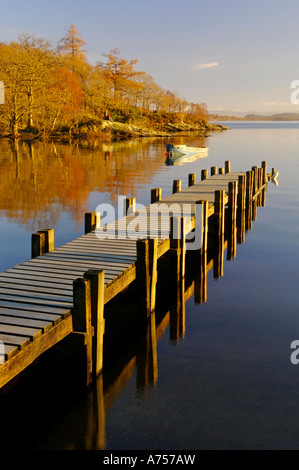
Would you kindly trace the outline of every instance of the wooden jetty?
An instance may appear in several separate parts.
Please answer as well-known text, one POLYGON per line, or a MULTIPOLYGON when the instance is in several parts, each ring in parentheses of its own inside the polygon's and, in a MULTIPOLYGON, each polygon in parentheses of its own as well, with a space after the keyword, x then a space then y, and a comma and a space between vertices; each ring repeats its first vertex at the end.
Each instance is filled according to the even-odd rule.
MULTIPOLYGON (((46 229, 32 235, 32 259, 0 274, 0 389, 16 377, 46 351, 71 334, 74 344, 83 345, 86 367, 86 384, 90 385, 95 377, 101 373, 103 365, 103 340, 105 329, 104 309, 107 303, 135 282, 141 323, 148 326, 148 320, 155 309, 157 276, 157 264, 166 257, 173 280, 179 284, 185 277, 187 235, 196 228, 196 207, 201 206, 201 247, 191 255, 198 257, 200 269, 206 274, 208 265, 207 253, 208 247, 208 236, 213 229, 213 235, 219 247, 219 257, 213 264, 217 276, 222 276, 224 248, 228 247, 228 258, 233 260, 236 250, 236 243, 244 241, 245 232, 256 218, 256 206, 265 204, 265 193, 268 182, 276 172, 267 173, 267 164, 263 161, 261 168, 255 167, 245 172, 232 172, 228 160, 223 168, 212 167, 209 176, 207 170, 202 170, 200 181, 196 182, 196 174, 188 174, 188 186, 183 190, 181 180, 173 181, 173 194, 163 199, 161 188, 153 188, 151 192, 151 204, 142 211, 135 211, 135 198, 126 198, 127 216, 104 227, 100 227, 100 215, 92 212, 85 215, 85 235, 57 248, 54 247, 54 229, 46 229), (155 205, 163 203, 166 216, 161 218, 156 238, 149 238, 150 225, 148 215, 155 205), (185 204, 190 204, 191 212, 187 218, 183 217, 180 209, 185 204), (118 236, 100 240, 98 236, 102 230, 109 236, 109 230, 118 236), (130 229, 137 217, 140 225, 137 241, 135 231, 130 229), (175 204, 178 212, 169 213, 168 207, 175 204), (180 230, 180 238, 174 236, 175 228, 180 230), (122 239, 118 237, 125 226, 125 235, 122 239)), ((199 287, 195 296, 199 303, 206 300, 206 278, 201 271, 199 287)))

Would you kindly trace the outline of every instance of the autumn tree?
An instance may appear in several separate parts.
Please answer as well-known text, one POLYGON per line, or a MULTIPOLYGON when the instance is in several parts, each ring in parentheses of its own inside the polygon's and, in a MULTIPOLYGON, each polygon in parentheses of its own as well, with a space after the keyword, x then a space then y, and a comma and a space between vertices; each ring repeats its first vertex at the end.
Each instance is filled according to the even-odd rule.
POLYGON ((104 71, 104 75, 111 87, 113 100, 116 107, 121 107, 124 101, 129 99, 131 93, 140 88, 140 84, 136 79, 145 74, 145 72, 135 70, 135 66, 138 61, 137 59, 129 61, 121 58, 119 49, 110 50, 109 54, 103 54, 107 59, 106 63, 103 65, 104 71))
POLYGON ((19 48, 16 43, 10 45, 2 43, 0 45, 0 61, 1 65, 0 74, 0 78, 5 85, 6 92, 5 103, 0 109, 1 115, 8 123, 12 136, 17 138, 19 134, 19 129, 21 121, 25 113, 26 108, 26 104, 24 82, 24 78, 26 75, 26 71, 22 57, 22 52, 19 48))
POLYGON ((53 130, 57 125, 61 116, 61 124, 70 125, 71 121, 74 120, 83 102, 83 94, 82 89, 75 75, 66 69, 59 69, 52 74, 51 81, 51 85, 49 89, 49 95, 52 97, 47 106, 47 114, 51 122, 50 129, 53 130))
POLYGON ((65 67, 69 68, 70 71, 76 75, 79 80, 81 84, 86 80, 86 76, 88 73, 89 68, 86 57, 85 52, 86 52, 83 48, 87 43, 81 38, 75 25, 71 24, 65 35, 58 43, 57 49, 60 55, 62 56, 65 67))
POLYGON ((35 102, 37 96, 46 94, 49 74, 58 66, 58 61, 57 57, 53 51, 50 42, 42 38, 36 38, 30 35, 23 34, 19 36, 19 42, 17 46, 20 52, 22 61, 24 66, 25 74, 23 78, 23 84, 27 99, 27 129, 31 129, 34 125, 34 121, 33 114, 34 110, 39 108, 41 104, 39 101, 35 102))

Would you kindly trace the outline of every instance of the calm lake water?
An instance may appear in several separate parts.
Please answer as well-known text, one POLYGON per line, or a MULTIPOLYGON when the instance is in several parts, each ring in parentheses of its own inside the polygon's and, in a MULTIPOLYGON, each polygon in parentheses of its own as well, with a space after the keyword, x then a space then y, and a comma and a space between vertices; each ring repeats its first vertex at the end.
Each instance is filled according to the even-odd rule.
MULTIPOLYGON (((117 195, 134 196, 139 203, 150 204, 150 188, 162 187, 162 197, 171 194, 173 179, 182 179, 183 188, 187 186, 188 173, 196 173, 199 181, 201 169, 224 166, 224 160, 230 160, 232 171, 246 171, 266 160, 269 172, 273 167, 279 171, 278 186, 271 182, 268 186, 265 207, 257 207, 257 218, 242 244, 238 244, 236 257, 232 262, 225 259, 223 277, 214 278, 212 270, 208 273, 207 302, 198 304, 191 289, 184 302, 184 333, 178 341, 174 341, 167 317, 159 323, 154 367, 147 376, 144 372, 144 344, 132 345, 134 352, 126 351, 99 379, 95 388, 70 404, 70 397, 61 389, 53 390, 53 400, 63 405, 59 419, 44 418, 49 421, 49 427, 40 434, 35 425, 26 430, 27 436, 13 436, 15 446, 44 449, 100 449, 104 450, 159 449, 299 449, 299 366, 291 363, 291 343, 299 338, 299 122, 230 122, 230 131, 212 134, 204 140, 194 135, 175 137, 172 141, 196 146, 204 144, 209 147, 209 157, 179 166, 166 166, 165 161, 165 139, 146 139, 107 145, 87 143, 83 146, 35 143, 31 147, 24 142, 14 149, 6 142, 0 142, 0 221, 1 271, 30 258, 31 233, 43 228, 55 228, 55 245, 58 246, 83 234, 84 212, 95 210, 99 203, 108 202, 117 207, 117 195)), ((114 306, 125 324, 125 316, 131 309, 129 297, 127 306, 114 306)), ((31 413, 42 415, 43 410, 35 410, 33 403, 31 413)), ((51 410, 50 401, 39 405, 51 410)))

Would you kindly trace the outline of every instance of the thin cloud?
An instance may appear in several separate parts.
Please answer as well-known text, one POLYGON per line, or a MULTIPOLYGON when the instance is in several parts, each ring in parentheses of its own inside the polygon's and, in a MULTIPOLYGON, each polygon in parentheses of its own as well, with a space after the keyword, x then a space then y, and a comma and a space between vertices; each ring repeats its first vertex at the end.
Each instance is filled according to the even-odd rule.
POLYGON ((208 63, 204 63, 195 65, 193 68, 196 70, 203 70, 216 67, 220 65, 219 64, 218 62, 210 62, 208 63))

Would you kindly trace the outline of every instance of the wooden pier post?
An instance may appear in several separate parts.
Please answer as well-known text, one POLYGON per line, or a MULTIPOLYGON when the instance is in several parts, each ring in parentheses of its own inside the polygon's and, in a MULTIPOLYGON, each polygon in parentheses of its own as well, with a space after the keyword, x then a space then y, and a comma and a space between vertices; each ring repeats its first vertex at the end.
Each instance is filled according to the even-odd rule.
POLYGON ((156 325, 155 312, 152 312, 148 317, 146 321, 146 333, 143 337, 141 347, 137 348, 136 365, 136 383, 139 390, 146 390, 148 384, 154 385, 157 381, 158 375, 157 346, 156 329, 156 325))
POLYGON ((225 161, 225 174, 229 173, 231 170, 231 165, 230 161, 225 161))
POLYGON ((186 243, 186 222, 184 217, 171 217, 170 222, 170 249, 175 258, 174 267, 175 277, 176 281, 180 281, 181 279, 185 277, 185 265, 186 243))
POLYGON ((225 219, 225 209, 224 200, 225 190, 215 190, 215 213, 217 217, 217 250, 216 248, 217 255, 214 264, 214 277, 217 278, 223 276, 224 251, 224 241, 225 219))
POLYGON ((39 230, 38 233, 44 233, 45 235, 45 253, 47 253, 53 250, 54 250, 55 246, 54 239, 54 229, 46 229, 42 230, 39 230))
POLYGON ((43 233, 33 233, 31 239, 31 257, 34 258, 39 256, 45 253, 45 234, 43 233))
POLYGON ((102 370, 103 366, 103 343, 105 327, 104 312, 104 300, 105 274, 104 270, 96 270, 90 269, 84 273, 84 278, 90 281, 91 297, 91 325, 92 325, 94 334, 92 342, 92 361, 93 377, 97 377, 102 370))
POLYGON ((73 322, 73 331, 82 338, 82 342, 85 348, 86 360, 85 359, 86 365, 86 386, 90 386, 92 382, 92 336, 91 313, 91 289, 89 280, 82 278, 78 278, 73 281, 73 314, 72 318, 73 322))
POLYGON ((227 259, 230 260, 234 259, 236 256, 236 227, 237 205, 237 188, 238 186, 236 181, 232 181, 234 182, 229 182, 229 191, 228 196, 229 194, 228 211, 228 244, 227 259))
POLYGON ((208 170, 206 169, 202 169, 201 172, 201 181, 206 180, 208 177, 208 170))
POLYGON ((185 334, 185 330, 186 316, 184 296, 185 290, 185 280, 184 278, 179 282, 177 283, 176 290, 175 302, 170 309, 170 344, 177 345, 179 342, 180 338, 184 338, 185 334))
POLYGON ((196 174, 194 173, 190 173, 188 176, 188 187, 193 186, 195 184, 196 180, 196 174))
POLYGON ((237 236, 237 240, 239 244, 244 243, 245 239, 245 234, 246 218, 245 220, 246 215, 245 211, 246 203, 246 178, 245 174, 243 175, 239 175, 238 180, 238 207, 237 211, 238 215, 238 219, 237 226, 238 224, 237 236))
POLYGON ((210 170, 210 175, 212 176, 217 174, 217 167, 216 166, 212 166, 210 170))
POLYGON ((195 282, 195 291, 194 298, 196 304, 201 304, 207 301, 207 262, 208 240, 208 210, 209 202, 205 200, 202 201, 197 201, 195 205, 200 204, 202 205, 202 244, 201 248, 199 252, 199 256, 196 261, 200 260, 199 261, 196 271, 195 282))
POLYGON ((136 198, 134 197, 129 197, 125 199, 125 215, 130 215, 135 213, 136 211, 136 198))
POLYGON ((143 325, 147 317, 155 310, 156 294, 157 272, 157 255, 158 239, 144 239, 142 240, 137 240, 137 251, 136 272, 136 276, 139 294, 140 305, 142 318, 141 319, 143 325))
POLYGON ((101 216, 100 212, 96 212, 92 211, 92 212, 85 213, 85 234, 89 233, 96 229, 100 227, 101 220, 101 216))
POLYGON ((41 230, 36 233, 32 234, 31 241, 31 257, 34 258, 41 255, 49 252, 50 251, 54 250, 54 229, 43 229, 45 230, 41 230))
POLYGON ((254 197, 257 191, 258 187, 258 168, 257 166, 253 166, 252 168, 253 174, 253 197, 254 197))
POLYGON ((220 174, 224 174, 224 168, 219 168, 218 173, 220 174))
POLYGON ((262 183, 263 184, 267 183, 268 182, 267 171, 267 161, 262 161, 263 178, 262 183))
POLYGON ((180 180, 174 180, 173 183, 173 188, 172 193, 174 194, 180 191, 181 191, 182 183, 182 181, 180 180))
POLYGON ((151 191, 151 204, 152 204, 161 200, 162 198, 162 188, 152 188, 151 191))
POLYGON ((246 174, 246 207, 245 212, 246 216, 245 227, 246 230, 251 229, 252 225, 252 201, 253 181, 253 171, 247 171, 246 174))

